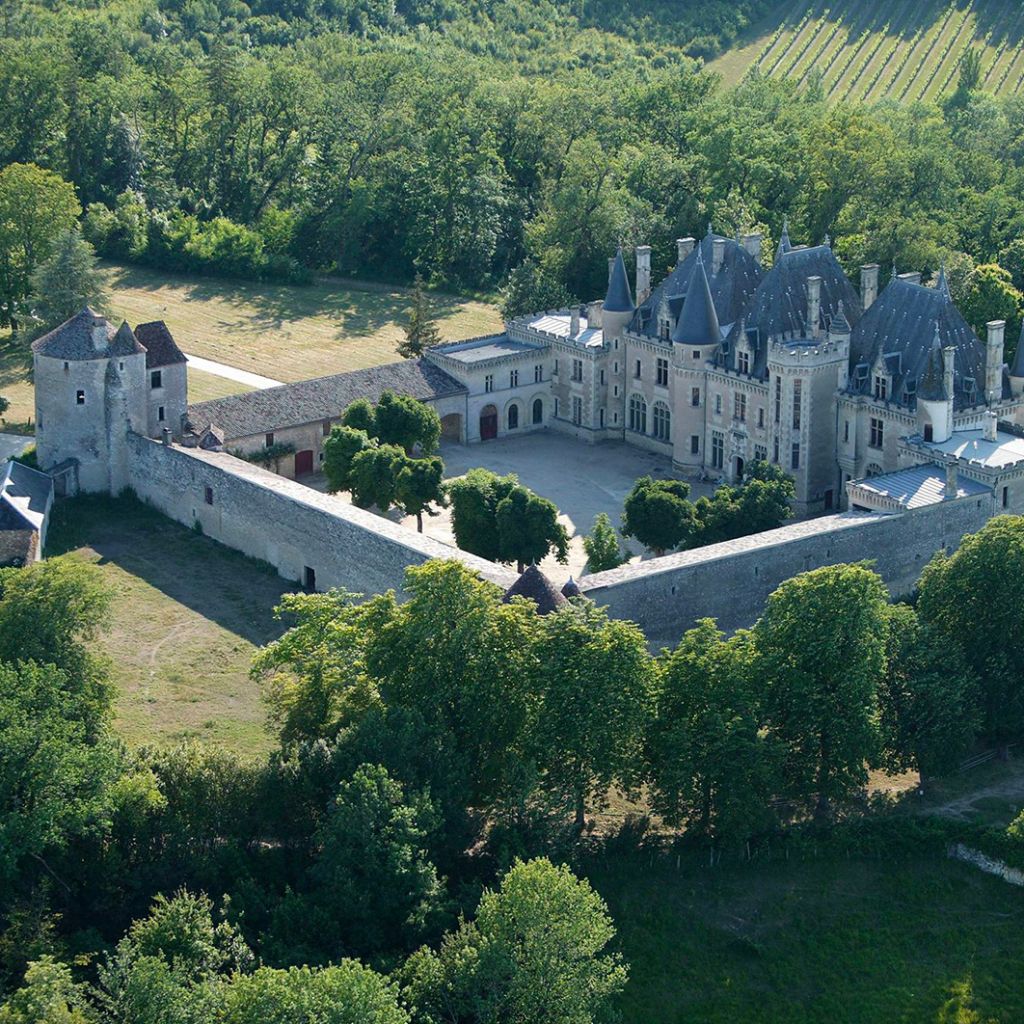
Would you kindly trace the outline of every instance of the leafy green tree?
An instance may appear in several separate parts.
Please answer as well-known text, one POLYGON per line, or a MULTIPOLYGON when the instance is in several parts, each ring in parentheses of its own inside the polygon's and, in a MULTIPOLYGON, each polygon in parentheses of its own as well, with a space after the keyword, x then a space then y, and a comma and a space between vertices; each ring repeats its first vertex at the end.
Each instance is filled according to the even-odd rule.
POLYGON ((672 826, 685 825, 688 830, 720 844, 741 842, 774 823, 771 799, 776 794, 778 761, 774 738, 763 728, 756 654, 751 635, 745 631, 727 639, 711 619, 703 619, 683 636, 678 646, 664 656, 657 697, 657 711, 647 736, 651 807, 672 826))
POLYGON ((0 170, 0 326, 8 326, 17 330, 24 317, 24 309, 31 294, 31 276, 34 270, 49 257, 59 234, 73 226, 81 210, 72 185, 53 172, 31 164, 13 163, 0 170))
POLYGON ((222 1024, 296 1024, 315 1021, 319 1024, 409 1024, 409 1015, 399 1004, 396 986, 369 968, 353 960, 343 960, 338 963, 318 970, 305 967, 282 970, 262 967, 251 974, 237 974, 217 991, 216 1020, 222 1024))
POLYGON ((498 534, 499 562, 516 562, 521 573, 527 563, 539 562, 551 552, 563 565, 568 559, 568 532, 558 520, 558 507, 553 503, 518 484, 508 495, 498 502, 495 511, 495 524, 498 534))
POLYGON ((878 691, 884 671, 887 594, 879 576, 862 563, 820 568, 786 581, 770 597, 754 631, 765 698, 766 721, 782 745, 785 789, 794 797, 814 801, 816 816, 828 817, 835 802, 847 799, 866 784, 868 768, 879 760, 878 691))
POLYGON ((578 303, 563 284, 531 257, 510 272, 501 294, 499 307, 503 318, 508 321, 523 315, 553 309, 564 309, 578 303))
POLYGON ((474 468, 460 478, 451 481, 445 486, 452 510, 452 526, 456 544, 463 550, 492 561, 497 561, 500 554, 499 540, 496 522, 496 506, 518 486, 517 478, 513 475, 501 477, 484 468, 474 468))
POLYGON ((438 952, 425 948, 413 955, 401 971, 404 997, 412 1007, 414 1019, 423 1024, 450 1024, 456 1020, 480 1024, 526 1024, 545 1020, 562 1024, 591 1024, 611 1018, 611 1002, 624 986, 628 974, 619 954, 606 951, 616 933, 604 902, 586 881, 576 879, 567 867, 556 867, 544 859, 516 863, 505 876, 498 890, 483 893, 475 919, 444 939, 438 952))
POLYGON ((372 450, 374 442, 364 430, 343 424, 334 426, 323 444, 324 452, 323 468, 328 484, 328 490, 333 493, 351 490, 353 483, 353 467, 356 457, 363 452, 372 450))
POLYGON ((607 513, 599 513, 595 518, 591 533, 584 538, 583 544, 587 557, 587 570, 593 574, 616 568, 624 563, 627 559, 620 546, 618 537, 607 513))
POLYGON ((717 488, 710 499, 703 497, 694 504, 695 528, 684 546, 693 548, 725 541, 779 527, 792 515, 791 501, 795 494, 794 482, 780 467, 766 462, 757 462, 752 465, 749 477, 739 485, 723 485, 717 488))
POLYGON ((400 395, 387 390, 381 396, 374 410, 374 429, 369 433, 384 445, 397 445, 410 455, 417 448, 426 456, 436 451, 441 433, 440 419, 435 409, 408 395, 400 395))
POLYGON ((879 694, 880 722, 884 740, 887 766, 893 771, 918 770, 923 781, 952 771, 968 753, 980 728, 980 717, 975 702, 979 689, 978 681, 964 660, 960 648, 942 643, 933 631, 922 627, 913 608, 899 603, 888 608, 886 667, 879 694))
POLYGON ((68 320, 87 305, 100 310, 105 307, 108 299, 104 272, 98 267, 93 247, 83 238, 77 226, 59 234, 54 241, 52 254, 36 267, 30 278, 33 297, 32 303, 35 316, 46 326, 53 326, 68 320))
POLYGON ((341 418, 341 424, 346 427, 361 431, 373 438, 377 437, 377 430, 375 406, 368 398, 359 398, 352 402, 345 410, 341 418))
POLYGON ((444 913, 443 887, 426 850, 428 835, 437 824, 431 801, 421 796, 407 802, 402 786, 380 765, 363 764, 339 789, 336 799, 314 840, 317 856, 309 872, 307 892, 283 903, 274 925, 275 943, 279 958, 296 962, 336 960, 343 953, 371 956, 400 949, 422 940, 444 913))
POLYGON ((0 1024, 86 1024, 90 1019, 85 1010, 87 1003, 81 986, 74 982, 69 966, 45 955, 41 960, 30 963, 26 972, 23 986, 11 995, 7 1002, 0 1006, 0 1024))
POLYGON ((1023 642, 1022 625, 1014 610, 1024 598, 1020 592, 1024 582, 1024 517, 1002 516, 990 520, 978 533, 964 537, 958 550, 949 557, 939 552, 925 568, 919 582, 918 612, 923 626, 932 630, 938 644, 949 651, 957 651, 979 681, 977 703, 981 711, 981 734, 989 741, 1006 744, 1024 734, 1024 678, 1017 655, 1018 643, 1023 642))
POLYGON ((361 450, 352 458, 350 474, 350 487, 353 503, 362 508, 377 507, 384 515, 396 501, 399 474, 409 460, 400 446, 388 444, 381 444, 361 450))
POLYGON ((666 550, 677 547, 684 543, 694 530, 694 506, 688 499, 690 488, 686 482, 675 480, 655 480, 648 476, 638 479, 625 499, 622 526, 623 536, 633 537, 657 555, 663 555, 666 550))
POLYGON ((539 665, 537 713, 529 732, 533 755, 543 776, 541 783, 558 805, 572 812, 576 829, 582 831, 588 806, 605 807, 610 788, 614 785, 629 789, 640 778, 643 735, 651 710, 655 671, 643 633, 634 624, 614 619, 590 604, 569 603, 542 619, 535 654, 539 665))
POLYGON ((440 334, 433 321, 428 300, 426 296, 422 275, 416 274, 409 318, 404 330, 405 336, 398 348, 399 354, 406 358, 419 358, 427 348, 439 344, 441 340, 440 334))
POLYGON ((1024 295, 1014 286, 1010 273, 996 264, 981 264, 969 275, 966 285, 966 292, 959 304, 962 314, 981 339, 985 339, 987 332, 987 323, 993 320, 1005 320, 1007 324, 1007 333, 1012 340, 1019 333, 1024 305, 1024 295))
POLYGON ((405 514, 416 516, 418 532, 423 532, 423 514, 437 515, 430 508, 435 505, 444 507, 447 501, 444 485, 444 465, 439 457, 417 459, 407 459, 399 471, 396 480, 395 501, 405 514))

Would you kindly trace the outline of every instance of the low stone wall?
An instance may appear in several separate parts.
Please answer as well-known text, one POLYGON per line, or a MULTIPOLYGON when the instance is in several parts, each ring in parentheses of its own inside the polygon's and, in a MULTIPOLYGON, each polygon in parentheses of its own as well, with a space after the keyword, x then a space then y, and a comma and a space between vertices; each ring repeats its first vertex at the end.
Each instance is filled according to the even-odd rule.
POLYGON ((701 617, 714 617, 727 632, 754 624, 767 598, 786 578, 822 566, 870 559, 894 596, 911 593, 925 564, 941 548, 955 550, 964 534, 979 530, 993 513, 991 497, 946 502, 895 515, 851 512, 807 520, 772 531, 622 567, 579 579, 582 592, 616 617, 638 621, 654 645, 673 644, 701 617))
POLYGON ((187 527, 198 523, 206 535, 245 554, 268 562, 285 578, 303 583, 307 567, 314 571, 317 590, 338 587, 368 595, 401 588, 405 568, 436 558, 456 558, 485 578, 507 589, 518 576, 514 571, 466 553, 227 454, 168 446, 133 434, 129 436, 129 483, 140 497, 187 527))
POLYGON ((1024 886, 1024 872, 1012 867, 1001 861, 990 857, 980 851, 969 847, 961 843, 957 843, 949 848, 949 857, 972 865, 986 873, 994 875, 1015 886, 1024 886))

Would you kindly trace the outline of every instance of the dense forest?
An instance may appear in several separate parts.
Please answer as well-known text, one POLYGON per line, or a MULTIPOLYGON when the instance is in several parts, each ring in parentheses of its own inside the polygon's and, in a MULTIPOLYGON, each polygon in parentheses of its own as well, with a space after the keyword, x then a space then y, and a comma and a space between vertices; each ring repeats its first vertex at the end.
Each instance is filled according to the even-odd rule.
POLYGON ((5 5, 0 34, 0 164, 35 163, 74 183, 87 236, 103 254, 162 267, 301 280, 313 270, 407 281, 418 270, 434 283, 492 290, 518 267, 538 296, 551 287, 585 298, 602 292, 606 256, 618 241, 654 244, 656 273, 673 263, 675 237, 702 231, 709 220, 722 233, 759 228, 776 238, 788 213, 793 241, 818 242, 828 233, 849 270, 868 260, 929 273, 946 259, 955 282, 976 264, 1000 263, 1024 286, 1024 257, 1016 240, 1024 220, 1024 100, 995 100, 979 90, 976 69, 961 73, 961 88, 942 105, 830 106, 812 81, 804 88, 752 76, 729 92, 702 68, 700 56, 728 43, 766 4, 637 3, 452 0, 277 2, 130 0, 76 5, 23 0, 5 5))

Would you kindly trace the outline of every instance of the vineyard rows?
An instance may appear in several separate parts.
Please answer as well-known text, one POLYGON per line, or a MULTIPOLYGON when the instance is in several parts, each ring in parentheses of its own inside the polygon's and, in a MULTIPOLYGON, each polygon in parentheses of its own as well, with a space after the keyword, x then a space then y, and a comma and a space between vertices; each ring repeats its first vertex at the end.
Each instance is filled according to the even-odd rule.
POLYGON ((981 55, 983 88, 1004 96, 1024 91, 1024 4, 1019 0, 820 0, 799 0, 781 6, 775 23, 762 26, 759 37, 723 55, 710 66, 732 85, 755 67, 763 74, 804 83, 817 78, 829 99, 873 102, 888 98, 908 102, 938 99, 956 89, 960 59, 972 47, 981 55))

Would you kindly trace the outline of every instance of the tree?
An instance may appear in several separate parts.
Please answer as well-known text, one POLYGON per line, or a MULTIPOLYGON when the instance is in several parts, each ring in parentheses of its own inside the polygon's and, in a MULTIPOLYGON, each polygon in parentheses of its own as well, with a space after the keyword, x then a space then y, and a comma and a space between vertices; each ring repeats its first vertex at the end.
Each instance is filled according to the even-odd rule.
POLYGON ((998 264, 979 264, 968 277, 965 295, 959 304, 963 316, 981 339, 985 339, 987 332, 987 323, 993 320, 1005 320, 1007 324, 1007 334, 1014 339, 1020 330, 1022 313, 1024 313, 1024 295, 1014 287, 1011 275, 998 264))
POLYGON ((90 1018, 85 1011, 86 1000, 81 986, 75 983, 69 967, 48 955, 28 965, 23 985, 0 1008, 0 1024, 87 1024, 90 1018))
POLYGON ((502 477, 482 468, 473 468, 461 478, 450 481, 446 486, 447 495, 452 509, 452 528, 456 543, 461 549, 491 561, 497 561, 500 553, 496 516, 496 506, 518 486, 517 478, 512 474, 502 477))
POLYGON ((409 1024, 409 1015, 399 1005, 397 988, 376 972, 354 960, 343 960, 338 963, 318 970, 305 967, 283 970, 261 967, 253 973, 236 975, 218 990, 216 1020, 222 1024, 296 1024, 315 1021, 319 1024, 409 1024))
POLYGON ((106 306, 107 296, 104 273, 98 267, 94 250, 82 236, 77 226, 58 234, 54 242, 52 254, 36 267, 31 276, 34 315, 46 326, 52 326, 65 322, 87 305, 100 310, 106 306))
POLYGON ((627 537, 634 537, 657 555, 663 555, 667 549, 678 547, 689 537, 694 528, 694 506, 688 499, 690 488, 686 482, 675 480, 655 480, 649 476, 638 479, 625 500, 622 521, 622 534, 627 537))
POLYGON ((418 459, 406 459, 397 476, 395 494, 395 501, 406 515, 416 515, 418 532, 423 532, 423 513, 437 515, 431 509, 432 505, 445 506, 447 500, 443 483, 444 467, 440 457, 418 459))
POLYGON ((378 436, 377 431, 376 412, 373 403, 367 398, 363 397, 355 400, 346 408, 341 418, 341 424, 346 427, 361 431, 373 439, 378 436))
POLYGON ((738 486, 724 485, 717 488, 711 498, 702 497, 694 505, 694 529, 684 546, 691 548, 717 543, 779 527, 792 513, 791 501, 795 493, 793 480, 778 466, 763 461, 752 464, 748 478, 738 486))
POLYGON ((677 647, 663 658, 654 721, 648 731, 647 752, 652 808, 672 826, 685 824, 688 830, 717 843, 741 842, 772 824, 771 799, 776 793, 778 759, 774 738, 764 730, 760 703, 756 653, 751 635, 746 631, 727 639, 711 619, 702 620, 684 635, 677 647))
POLYGON ((54 173, 31 164, 13 163, 0 170, 0 325, 17 330, 24 317, 23 311, 31 293, 30 279, 34 270, 49 257, 56 239, 61 232, 71 229, 81 211, 73 186, 54 173))
POLYGON ((617 535, 609 517, 606 513, 599 513, 595 518, 592 532, 582 540, 587 559, 587 570, 593 574, 616 568, 627 560, 627 556, 622 552, 617 535))
POLYGON ((971 669, 979 685, 976 702, 981 712, 981 733, 990 742, 1007 743, 1024 735, 1024 678, 1017 653, 1024 638, 1024 624, 1015 612, 1024 600, 1024 517, 1000 516, 989 521, 978 533, 964 537, 958 550, 951 557, 939 552, 925 568, 919 582, 918 612, 923 626, 932 630, 938 644, 962 658, 971 669))
POLYGON ((561 806, 572 812, 577 830, 582 831, 588 805, 604 806, 611 785, 628 788, 639 780, 642 742, 651 709, 655 671, 643 633, 634 624, 609 618, 605 612, 588 603, 568 603, 549 615, 542 617, 535 655, 539 664, 537 713, 529 732, 532 751, 542 775, 542 785, 561 806))
POLYGON ((356 454, 352 460, 350 475, 350 487, 353 503, 362 508, 377 507, 384 515, 396 501, 398 476, 408 461, 403 449, 397 445, 382 444, 366 448, 356 454))
POLYGON ((898 603, 887 609, 887 635, 886 668, 879 692, 880 716, 887 767, 892 771, 918 770, 922 780, 944 774, 955 768, 970 750, 980 726, 980 717, 975 703, 980 686, 958 647, 944 644, 933 630, 922 627, 914 608, 898 603))
POLYGON ((822 818, 829 816, 833 803, 847 798, 866 784, 868 766, 879 761, 880 737, 877 724, 878 692, 884 668, 887 594, 880 578, 863 563, 819 568, 784 582, 768 599, 764 613, 753 630, 765 694, 766 720, 783 746, 784 781, 790 795, 803 799, 815 798, 815 814, 822 818))
POLYGON ((323 470, 327 479, 328 489, 331 493, 350 490, 353 485, 353 464, 359 454, 374 448, 374 442, 364 430, 343 424, 334 426, 323 445, 324 451, 323 470))
POLYGON ((401 949, 422 940, 444 913, 442 885, 426 851, 427 837, 437 823, 431 802, 421 795, 407 801, 402 786, 380 765, 363 764, 348 781, 341 783, 335 800, 313 843, 318 854, 308 874, 306 891, 281 905, 272 928, 279 957, 295 962, 335 960, 346 953, 367 957, 401 949))
POLYGON ((454 1024, 455 1020, 484 1024, 590 1024, 609 1019, 611 1001, 624 987, 628 973, 618 954, 606 952, 615 932, 604 902, 586 881, 576 879, 567 867, 556 867, 544 858, 527 862, 517 861, 502 880, 498 891, 484 891, 473 923, 466 923, 444 940, 438 953, 424 947, 402 968, 403 994, 413 1009, 414 1019, 423 1024, 454 1024))
POLYGON ((440 437, 441 429, 440 419, 435 409, 408 395, 400 395, 386 390, 381 396, 374 410, 374 429, 369 433, 384 445, 397 445, 410 455, 417 447, 423 454, 428 455, 436 451, 440 437))
POLYGON ((554 309, 565 309, 578 302, 561 282, 532 258, 528 258, 510 273, 502 290, 499 306, 503 319, 508 321, 523 315, 554 309))
POLYGON ((422 275, 416 274, 412 298, 412 305, 405 329, 405 340, 399 344, 398 352, 405 358, 419 358, 426 349, 440 343, 441 337, 431 317, 429 303, 426 297, 422 275))

